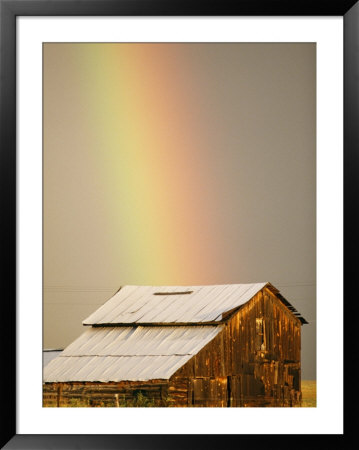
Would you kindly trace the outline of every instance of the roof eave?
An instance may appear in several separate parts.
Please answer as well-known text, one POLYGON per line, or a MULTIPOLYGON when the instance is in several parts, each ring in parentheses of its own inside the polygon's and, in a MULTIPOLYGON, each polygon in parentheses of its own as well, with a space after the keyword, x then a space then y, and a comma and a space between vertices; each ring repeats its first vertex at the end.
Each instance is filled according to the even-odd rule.
POLYGON ((272 284, 268 282, 264 287, 269 289, 286 307, 301 323, 302 325, 306 324, 310 324, 287 299, 283 297, 279 290, 272 285, 272 284))
POLYGON ((206 326, 216 326, 223 325, 228 319, 218 321, 196 322, 140 322, 118 323, 99 323, 93 324, 83 323, 84 326, 101 327, 164 327, 169 326, 167 327, 180 326, 199 326, 197 327, 206 326))

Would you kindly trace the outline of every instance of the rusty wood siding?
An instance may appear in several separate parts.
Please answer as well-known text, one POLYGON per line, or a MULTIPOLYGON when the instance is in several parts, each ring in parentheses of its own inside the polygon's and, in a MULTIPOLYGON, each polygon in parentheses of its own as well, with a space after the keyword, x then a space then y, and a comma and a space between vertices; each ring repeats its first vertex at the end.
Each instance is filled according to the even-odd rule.
POLYGON ((168 393, 167 402, 168 406, 179 407, 185 407, 190 406, 191 401, 192 397, 192 390, 189 381, 190 379, 186 377, 180 378, 182 377, 176 377, 171 379, 168 385, 168 393))
POLYGON ((170 382, 174 383, 176 378, 188 378, 188 405, 192 403, 190 396, 195 397, 200 396, 201 400, 196 400, 194 406, 214 404, 218 405, 219 399, 218 395, 222 395, 221 402, 226 403, 230 406, 292 406, 300 402, 300 353, 301 323, 268 288, 264 288, 259 292, 230 319, 222 332, 210 342, 171 377, 170 382), (226 379, 227 389, 218 394, 205 379, 220 380, 226 379))
POLYGON ((169 405, 177 407, 228 407, 227 392, 227 377, 219 377, 215 378, 211 377, 191 378, 185 378, 175 377, 169 382, 168 395, 169 393, 168 400, 169 405))
POLYGON ((43 406, 69 406, 74 401, 84 402, 91 406, 108 406, 116 407, 118 403, 122 406, 133 401, 135 392, 141 391, 146 398, 154 403, 155 406, 166 406, 168 395, 168 383, 163 380, 152 380, 147 382, 93 383, 88 382, 82 383, 47 383, 43 385, 43 406))

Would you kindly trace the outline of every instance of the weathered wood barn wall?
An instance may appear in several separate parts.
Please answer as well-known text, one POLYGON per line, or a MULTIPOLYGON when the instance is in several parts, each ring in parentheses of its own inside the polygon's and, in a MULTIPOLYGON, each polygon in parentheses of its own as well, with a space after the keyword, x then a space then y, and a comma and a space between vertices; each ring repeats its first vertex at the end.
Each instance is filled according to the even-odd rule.
MULTIPOLYGON (((200 407, 298 406, 301 402, 301 325, 306 322, 270 283, 263 283, 260 289, 246 301, 238 306, 223 310, 217 320, 206 320, 189 324, 176 325, 191 334, 196 327, 198 331, 204 327, 208 327, 207 337, 203 338, 203 345, 170 375, 165 379, 161 378, 97 382, 76 380, 58 381, 49 374, 45 380, 43 395, 44 406, 64 406, 78 399, 87 401, 90 406, 118 406, 125 405, 136 406, 134 400, 140 391, 149 400, 151 406, 200 407)), ((144 324, 139 321, 135 326, 160 328, 158 322, 144 324)), ((173 322, 161 323, 162 328, 173 326, 173 322)))
POLYGON ((229 319, 225 323, 224 330, 196 355, 170 379, 169 390, 176 399, 177 404, 201 406, 293 406, 299 404, 301 398, 300 375, 301 323, 266 287, 229 319))

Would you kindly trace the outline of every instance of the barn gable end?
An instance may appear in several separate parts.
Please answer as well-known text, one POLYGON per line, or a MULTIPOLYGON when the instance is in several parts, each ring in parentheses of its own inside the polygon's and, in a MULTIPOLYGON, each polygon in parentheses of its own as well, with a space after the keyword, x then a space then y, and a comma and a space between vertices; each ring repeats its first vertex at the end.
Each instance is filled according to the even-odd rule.
POLYGON ((300 359, 301 321, 289 311, 270 289, 263 287, 249 302, 233 313, 221 332, 172 376, 169 382, 169 391, 173 393, 176 403, 188 406, 292 406, 300 403, 300 359), (219 395, 222 399, 223 405, 217 405, 219 395), (184 388, 185 384, 187 379, 187 393, 184 388))

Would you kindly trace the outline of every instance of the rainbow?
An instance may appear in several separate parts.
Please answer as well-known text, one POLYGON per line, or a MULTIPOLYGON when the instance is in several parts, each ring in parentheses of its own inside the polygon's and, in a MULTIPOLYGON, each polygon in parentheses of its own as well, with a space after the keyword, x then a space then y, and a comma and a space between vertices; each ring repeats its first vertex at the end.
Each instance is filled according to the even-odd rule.
POLYGON ((217 201, 213 180, 214 175, 207 163, 208 152, 212 145, 207 132, 205 94, 193 68, 188 63, 183 45, 169 44, 70 44, 68 55, 70 63, 78 66, 78 80, 84 105, 84 126, 91 142, 89 159, 95 166, 99 178, 98 183, 102 192, 108 234, 114 258, 125 260, 132 278, 125 283, 144 284, 204 284, 210 281, 216 282, 214 261, 218 261, 221 256, 213 242, 221 231, 221 219, 216 216, 214 207, 217 201))

